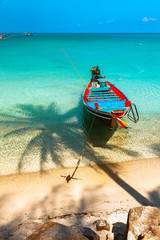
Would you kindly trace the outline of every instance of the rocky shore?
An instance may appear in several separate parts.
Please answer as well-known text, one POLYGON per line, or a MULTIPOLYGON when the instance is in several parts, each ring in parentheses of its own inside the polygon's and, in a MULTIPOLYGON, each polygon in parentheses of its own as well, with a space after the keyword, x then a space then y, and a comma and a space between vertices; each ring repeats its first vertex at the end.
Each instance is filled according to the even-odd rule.
POLYGON ((74 170, 72 168, 54 169, 40 173, 30 173, 14 175, 2 176, 0 178, 0 240, 29 240, 44 240, 54 239, 59 240, 63 239, 78 240, 80 239, 99 240, 160 240, 160 214, 159 210, 160 206, 160 158, 153 159, 145 159, 128 162, 95 166, 80 167, 76 175, 77 180, 72 180, 68 184, 62 176, 66 176, 74 170))
MULTIPOLYGON (((68 219, 74 216, 68 215, 58 216, 53 219, 38 219, 32 222, 27 222, 21 223, 15 226, 10 229, 0 228, 0 240, 65 240, 129 240, 160 240, 160 209, 153 207, 147 206, 145 207, 138 207, 130 209, 127 215, 123 212, 112 213, 104 218, 100 218, 94 221, 93 220, 96 216, 90 213, 90 216, 94 217, 90 223, 86 224, 85 226, 80 224, 73 225, 69 225, 69 226, 59 223, 62 218, 66 223, 69 223, 68 219), (55 221, 56 219, 60 221, 55 221)), ((84 214, 87 219, 87 213, 79 213, 76 218, 80 220, 80 219, 84 214)))

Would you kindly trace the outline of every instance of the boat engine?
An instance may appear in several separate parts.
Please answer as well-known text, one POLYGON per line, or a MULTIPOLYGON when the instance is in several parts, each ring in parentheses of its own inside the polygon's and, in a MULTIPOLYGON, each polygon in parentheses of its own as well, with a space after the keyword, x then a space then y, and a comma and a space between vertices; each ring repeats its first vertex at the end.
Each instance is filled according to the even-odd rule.
POLYGON ((100 71, 98 65, 97 67, 93 67, 91 70, 92 74, 92 76, 96 75, 100 75, 100 71))

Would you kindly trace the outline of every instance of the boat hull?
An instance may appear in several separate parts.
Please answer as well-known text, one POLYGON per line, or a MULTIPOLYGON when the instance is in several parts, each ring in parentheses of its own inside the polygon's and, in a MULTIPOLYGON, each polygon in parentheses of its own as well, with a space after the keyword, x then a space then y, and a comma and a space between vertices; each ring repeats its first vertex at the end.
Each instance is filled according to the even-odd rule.
POLYGON ((87 110, 88 111, 92 114, 98 117, 109 120, 112 120, 112 116, 110 114, 98 111, 87 106, 85 106, 87 110))

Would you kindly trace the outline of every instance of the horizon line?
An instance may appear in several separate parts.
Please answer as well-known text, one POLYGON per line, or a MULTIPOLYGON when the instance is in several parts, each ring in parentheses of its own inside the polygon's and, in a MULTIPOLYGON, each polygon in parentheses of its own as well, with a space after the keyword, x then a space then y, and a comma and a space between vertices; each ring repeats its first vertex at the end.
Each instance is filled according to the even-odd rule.
POLYGON ((45 34, 160 34, 160 32, 31 32, 33 31, 29 32, 31 31, 27 32, 26 31, 24 32, 16 32, 6 31, 8 32, 4 32, 1 34, 8 33, 15 33, 20 34, 29 33, 40 34, 38 33, 45 34))

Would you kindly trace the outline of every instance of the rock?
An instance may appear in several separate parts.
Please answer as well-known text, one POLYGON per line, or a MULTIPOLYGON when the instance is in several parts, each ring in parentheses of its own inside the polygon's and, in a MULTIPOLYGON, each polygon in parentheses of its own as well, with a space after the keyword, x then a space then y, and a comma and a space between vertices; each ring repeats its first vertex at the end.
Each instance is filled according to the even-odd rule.
POLYGON ((99 231, 105 230, 110 231, 110 227, 109 223, 105 220, 103 220, 99 219, 101 220, 97 220, 93 223, 96 225, 96 230, 99 231))
POLYGON ((79 233, 85 237, 89 240, 100 240, 100 238, 97 234, 97 233, 94 232, 91 228, 80 226, 74 226, 73 229, 74 229, 79 233))
POLYGON ((34 232, 38 227, 42 225, 42 223, 33 222, 29 222, 27 223, 19 224, 19 225, 9 231, 7 239, 10 240, 24 240, 34 232))
POLYGON ((145 207, 138 207, 131 209, 130 210, 128 214, 127 227, 126 236, 126 240, 142 240, 140 239, 147 240, 155 240, 160 239, 160 209, 154 207, 150 207, 149 206, 145 207))
POLYGON ((147 240, 160 240, 160 236, 153 236, 149 234, 146 234, 145 237, 144 237, 140 239, 147 240))
POLYGON ((160 223, 159 226, 155 226, 150 228, 150 233, 151 231, 153 235, 157 235, 160 236, 160 223))
POLYGON ((155 240, 159 240, 160 238, 160 227, 158 226, 154 227, 153 227, 149 230, 148 234, 147 232, 143 239, 144 240, 149 240, 147 239, 155 240))
POLYGON ((87 240, 87 238, 81 235, 77 232, 71 228, 58 223, 52 222, 48 222, 42 225, 34 231, 31 235, 26 238, 26 240, 87 240))
POLYGON ((126 224, 125 224, 122 222, 116 222, 118 223, 114 223, 113 226, 112 231, 114 234, 114 238, 117 240, 124 240, 126 231, 126 224))
POLYGON ((44 224, 35 222, 31 222, 29 223, 24 223, 20 224, 16 227, 9 231, 9 232, 5 237, 1 238, 0 239, 15 240, 65 240, 87 240, 87 238, 78 233, 72 229, 68 227, 58 223, 52 222, 48 222, 44 224))

